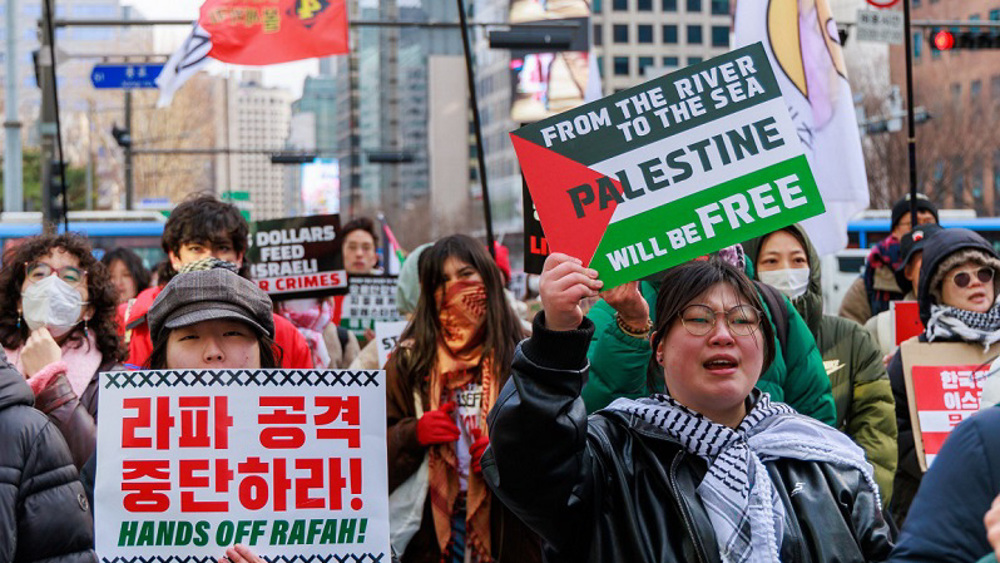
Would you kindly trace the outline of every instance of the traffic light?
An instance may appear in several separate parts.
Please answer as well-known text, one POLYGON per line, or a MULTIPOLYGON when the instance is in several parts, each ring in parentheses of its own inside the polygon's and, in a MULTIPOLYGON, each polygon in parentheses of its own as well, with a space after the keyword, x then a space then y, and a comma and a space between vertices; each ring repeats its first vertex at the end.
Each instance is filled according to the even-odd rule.
POLYGON ((48 220, 56 224, 61 223, 66 210, 63 203, 62 192, 62 179, 65 167, 65 163, 55 160, 49 162, 50 172, 49 179, 48 200, 41 203, 48 207, 48 220))
POLYGON ((992 29, 981 30, 974 28, 960 30, 950 29, 933 29, 929 36, 929 41, 932 51, 948 51, 961 49, 966 50, 991 49, 1000 49, 1000 33, 992 29))
POLYGON ((273 153, 270 157, 272 164, 301 164, 312 163, 318 156, 314 153, 273 153))
POLYGON ((120 147, 126 149, 130 149, 132 142, 130 132, 128 129, 120 128, 114 123, 112 130, 112 134, 115 140, 120 147))

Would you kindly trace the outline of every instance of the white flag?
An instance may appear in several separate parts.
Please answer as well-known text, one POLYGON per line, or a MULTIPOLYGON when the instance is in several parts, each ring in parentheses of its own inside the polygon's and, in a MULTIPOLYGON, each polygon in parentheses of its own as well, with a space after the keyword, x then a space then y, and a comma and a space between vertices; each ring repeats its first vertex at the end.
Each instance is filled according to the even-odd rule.
POLYGON ((767 52, 823 199, 827 212, 804 221, 803 225, 820 255, 842 250, 847 245, 847 224, 851 217, 869 206, 869 190, 855 111, 836 25, 826 0, 741 0, 736 5, 734 48, 762 41, 767 52))
POLYGON ((196 21, 191 33, 178 50, 174 52, 155 82, 161 91, 157 104, 158 109, 170 105, 174 95, 184 83, 210 61, 208 55, 212 48, 211 37, 196 21))

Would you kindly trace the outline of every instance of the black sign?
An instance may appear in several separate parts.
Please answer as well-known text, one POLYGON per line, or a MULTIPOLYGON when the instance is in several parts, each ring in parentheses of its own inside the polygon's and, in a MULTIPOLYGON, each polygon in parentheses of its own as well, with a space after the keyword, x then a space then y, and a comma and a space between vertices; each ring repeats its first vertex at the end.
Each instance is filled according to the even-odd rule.
POLYGON ((346 293, 348 280, 343 265, 341 249, 339 215, 316 215, 254 222, 251 229, 251 246, 248 253, 253 279, 275 300, 315 297, 346 293))
POLYGON ((529 274, 541 274, 544 262, 550 252, 532 199, 526 184, 522 181, 524 220, 524 240, 525 244, 524 255, 524 271, 529 274))

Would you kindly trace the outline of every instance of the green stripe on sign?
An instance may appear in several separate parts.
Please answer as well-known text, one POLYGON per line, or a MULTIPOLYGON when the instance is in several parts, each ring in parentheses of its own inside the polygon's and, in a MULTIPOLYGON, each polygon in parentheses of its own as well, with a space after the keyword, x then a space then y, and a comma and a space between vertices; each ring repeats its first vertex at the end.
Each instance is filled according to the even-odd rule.
POLYGON ((633 150, 772 100, 781 98, 781 92, 763 47, 758 43, 725 54, 562 113, 516 130, 512 134, 588 166, 608 159, 628 150, 633 150))
POLYGON ((805 156, 798 156, 621 221, 610 224, 590 264, 598 271, 607 289, 644 277, 717 250, 773 231, 824 212, 825 208, 805 156))

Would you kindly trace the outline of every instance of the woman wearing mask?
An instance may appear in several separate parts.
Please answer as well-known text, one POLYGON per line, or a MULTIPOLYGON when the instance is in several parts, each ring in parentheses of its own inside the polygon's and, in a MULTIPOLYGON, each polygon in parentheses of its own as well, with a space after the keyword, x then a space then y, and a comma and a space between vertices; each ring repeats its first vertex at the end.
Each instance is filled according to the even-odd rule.
POLYGON ((891 497, 893 479, 897 464, 897 433, 892 392, 880 350, 868 332, 856 322, 844 318, 823 314, 821 274, 819 257, 804 230, 797 224, 742 244, 755 267, 757 279, 779 290, 789 298, 808 326, 817 343, 830 379, 837 411, 836 427, 847 434, 864 449, 868 460, 875 467, 875 479, 880 489, 883 502, 887 505, 891 497))
MULTIPOLYGON (((926 329, 919 337, 920 342, 967 342, 989 349, 1000 340, 1000 308, 996 304, 996 296, 999 288, 996 279, 1000 269, 1000 258, 990 243, 976 233, 965 229, 956 228, 942 230, 925 241, 917 293, 921 319, 926 329)), ((890 507, 893 517, 906 533, 911 533, 911 528, 905 525, 907 513, 923 477, 917 461, 904 378, 902 351, 897 351, 890 362, 888 370, 894 396, 899 434, 898 446, 899 464, 894 483, 894 494, 890 507)), ((925 524, 937 525, 934 519, 921 518, 925 524)))
POLYGON ((120 304, 134 298, 142 291, 150 286, 150 274, 143 264, 142 259, 130 249, 122 247, 118 247, 106 253, 100 260, 106 266, 113 284, 117 290, 120 304))
POLYGON ((360 352, 360 346, 354 333, 339 326, 332 322, 334 307, 330 300, 325 298, 305 298, 280 301, 275 306, 275 312, 290 321, 304 337, 312 354, 313 365, 319 368, 341 369, 346 368, 355 360, 360 352))
POLYGON ((486 416, 506 378, 515 347, 522 336, 519 321, 506 303, 500 271, 481 243, 461 234, 441 239, 424 251, 419 260, 420 295, 415 314, 400 339, 401 343, 387 364, 387 396, 389 483, 390 493, 414 474, 428 455, 428 489, 421 524, 400 556, 403 563, 436 562, 540 561, 541 551, 534 535, 492 498, 482 478, 479 458, 487 445, 486 416))
POLYGON ((48 415, 64 436, 78 469, 90 457, 96 446, 98 372, 114 370, 123 357, 115 322, 116 293, 104 266, 96 260, 86 239, 75 234, 37 236, 26 239, 5 259, 5 266, 0 272, 0 340, 9 359, 28 381, 35 395, 35 407, 48 415))
POLYGON ((773 327, 763 319, 762 303, 751 281, 741 271, 718 259, 687 263, 667 271, 656 300, 657 322, 651 341, 650 379, 661 379, 666 392, 635 399, 622 398, 588 417, 579 391, 588 375, 587 347, 595 325, 580 311, 579 300, 596 295, 603 283, 577 259, 555 252, 546 259, 540 286, 544 311, 535 318, 532 337, 521 343, 515 355, 511 378, 490 418, 490 446, 482 460, 485 477, 498 497, 546 540, 546 554, 559 561, 657 563, 697 561, 788 562, 885 561, 891 549, 891 530, 882 516, 878 492, 862 450, 841 433, 770 398, 753 386, 775 356, 773 327))

